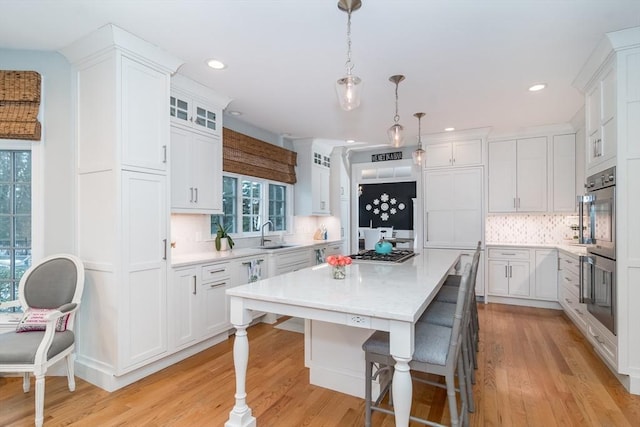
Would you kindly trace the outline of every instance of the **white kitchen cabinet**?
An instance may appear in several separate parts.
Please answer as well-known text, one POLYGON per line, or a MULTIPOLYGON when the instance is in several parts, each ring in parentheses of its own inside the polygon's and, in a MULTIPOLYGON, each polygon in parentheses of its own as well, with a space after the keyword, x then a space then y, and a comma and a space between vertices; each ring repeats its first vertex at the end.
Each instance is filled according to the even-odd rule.
POLYGON ((296 215, 304 216, 317 215, 331 215, 331 203, 330 199, 331 187, 331 153, 332 147, 319 141, 311 140, 296 140, 293 147, 297 153, 296 177, 297 181, 294 188, 294 210, 296 215))
POLYGON ((489 183, 489 212, 543 212, 547 210, 547 137, 536 137, 515 140, 501 141, 490 141, 488 145, 489 149, 489 165, 488 169, 489 183))
POLYGON ((428 170, 423 172, 424 202, 424 247, 453 248, 475 247, 478 241, 483 241, 483 167, 474 167, 472 168, 452 168, 428 170))
POLYGON ((450 167, 452 166, 459 167, 475 165, 482 165, 482 140, 464 140, 425 145, 426 157, 424 168, 441 167, 450 167))
POLYGON ((616 124, 616 76, 614 62, 609 60, 594 79, 592 83, 586 90, 587 144, 586 151, 587 170, 592 170, 605 161, 615 158, 617 137, 615 128, 616 124))
POLYGON ((200 307, 200 325, 203 338, 208 338, 220 333, 226 332, 228 328, 228 310, 225 291, 232 284, 232 270, 231 263, 227 262, 203 265, 201 268, 201 277, 199 289, 200 307))
POLYGON ((500 248, 489 248, 488 269, 488 294, 495 295, 519 297, 529 297, 531 293, 530 286, 530 274, 529 249, 500 248))
POLYGON ((219 137, 203 134, 172 125, 171 133, 171 212, 180 213, 222 214, 222 143, 219 137))
POLYGON ((535 276, 533 280, 532 297, 539 299, 554 301, 558 301, 558 286, 557 282, 558 262, 558 257, 557 250, 553 249, 535 249, 533 252, 535 264, 534 271, 535 276))
POLYGON ((560 250, 559 257, 559 269, 558 273, 559 293, 559 302, 567 315, 582 332, 586 335, 587 327, 587 320, 586 315, 587 309, 585 304, 580 302, 580 272, 579 257, 568 254, 560 250))
POLYGON ((552 203, 552 210, 555 212, 567 212, 572 213, 576 211, 576 160, 575 155, 576 151, 575 140, 575 134, 568 134, 564 135, 553 135, 553 183, 552 190, 553 194, 552 203))
POLYGON ((270 254, 269 259, 269 271, 272 276, 283 274, 290 272, 295 271, 315 265, 315 252, 312 248, 305 248, 295 249, 284 251, 280 251, 270 254))
POLYGON ((75 88, 75 110, 79 112, 76 122, 77 172, 77 251, 85 266, 86 281, 82 307, 79 312, 76 369, 78 376, 110 391, 132 381, 123 377, 163 357, 168 353, 167 289, 168 190, 165 149, 169 146, 169 121, 166 105, 169 95, 170 75, 175 72, 180 62, 159 49, 112 25, 106 25, 88 36, 61 50, 72 65, 75 88))
POLYGON ((169 288, 169 305, 168 312, 172 320, 169 332, 170 344, 170 348, 174 349, 178 349, 196 342, 197 336, 197 318, 196 314, 198 311, 198 273, 199 267, 194 266, 185 268, 175 269, 173 273, 173 278, 169 288))
POLYGON ((175 74, 171 80, 171 95, 169 99, 169 111, 172 124, 188 128, 203 133, 216 136, 222 139, 222 112, 230 100, 212 92, 210 89, 195 82, 179 74, 175 74))

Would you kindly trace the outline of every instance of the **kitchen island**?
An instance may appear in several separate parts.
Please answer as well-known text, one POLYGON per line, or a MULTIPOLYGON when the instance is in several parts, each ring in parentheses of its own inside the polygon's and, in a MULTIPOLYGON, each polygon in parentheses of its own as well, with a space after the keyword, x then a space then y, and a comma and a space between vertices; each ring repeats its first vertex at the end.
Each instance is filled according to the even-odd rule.
POLYGON ((230 297, 230 319, 236 330, 234 345, 234 359, 236 379, 235 405, 225 426, 230 427, 256 426, 256 422, 247 403, 247 394, 245 388, 249 349, 249 344, 246 330, 252 320, 252 311, 262 311, 361 328, 388 331, 390 335, 390 351, 396 362, 393 380, 393 392, 396 426, 408 426, 412 395, 412 388, 409 366, 414 350, 414 324, 430 303, 451 270, 459 262, 460 252, 431 249, 426 250, 401 264, 357 263, 348 267, 345 280, 333 280, 329 265, 324 264, 229 289, 227 293, 230 297))

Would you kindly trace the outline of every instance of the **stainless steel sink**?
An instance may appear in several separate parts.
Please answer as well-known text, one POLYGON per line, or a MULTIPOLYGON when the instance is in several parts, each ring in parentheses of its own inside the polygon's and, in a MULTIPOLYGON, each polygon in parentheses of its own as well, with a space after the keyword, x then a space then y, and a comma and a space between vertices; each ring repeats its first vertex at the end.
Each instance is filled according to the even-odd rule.
POLYGON ((275 244, 271 245, 257 246, 258 249, 262 249, 266 250, 277 249, 288 248, 297 246, 298 245, 288 244, 275 244))

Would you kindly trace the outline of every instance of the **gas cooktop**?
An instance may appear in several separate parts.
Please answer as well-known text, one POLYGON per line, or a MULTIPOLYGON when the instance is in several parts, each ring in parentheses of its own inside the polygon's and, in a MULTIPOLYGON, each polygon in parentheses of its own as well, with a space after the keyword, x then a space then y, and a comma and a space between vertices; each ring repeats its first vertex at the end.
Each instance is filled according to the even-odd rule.
POLYGON ((395 249, 390 253, 385 255, 376 253, 375 250, 365 250, 360 252, 356 254, 349 255, 354 262, 382 262, 401 263, 407 260, 416 255, 413 250, 401 249, 395 249))

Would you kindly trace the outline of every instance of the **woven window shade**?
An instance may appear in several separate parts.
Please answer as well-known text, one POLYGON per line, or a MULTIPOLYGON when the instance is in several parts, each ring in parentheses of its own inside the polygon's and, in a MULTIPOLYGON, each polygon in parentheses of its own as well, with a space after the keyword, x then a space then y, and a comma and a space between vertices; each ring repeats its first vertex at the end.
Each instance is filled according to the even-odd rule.
POLYGON ((40 140, 41 134, 41 126, 37 119, 39 109, 41 88, 41 77, 39 73, 32 71, 8 71, 0 70, 0 139, 13 139, 40 140))
POLYGON ((297 153, 259 140, 223 127, 223 171, 257 177, 292 184, 296 183, 295 169, 297 158, 297 153))

